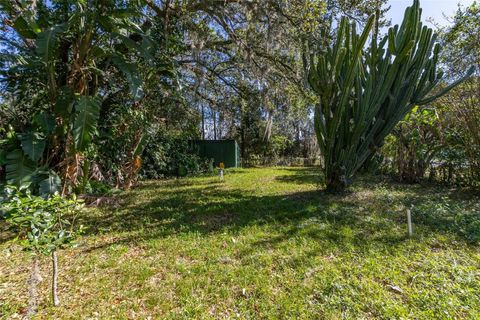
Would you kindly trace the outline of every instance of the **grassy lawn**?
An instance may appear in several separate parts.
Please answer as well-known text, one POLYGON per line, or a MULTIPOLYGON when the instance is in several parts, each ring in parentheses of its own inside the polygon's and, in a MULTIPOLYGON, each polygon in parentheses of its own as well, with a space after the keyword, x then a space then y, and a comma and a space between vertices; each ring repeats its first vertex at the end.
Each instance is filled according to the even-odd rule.
MULTIPOLYGON (((480 319, 480 247, 476 242, 480 237, 480 197, 472 193, 435 186, 407 186, 375 178, 360 178, 353 187, 353 192, 345 196, 330 196, 320 191, 318 171, 306 168, 271 168, 228 171, 223 183, 216 177, 207 177, 145 182, 138 188, 120 196, 121 207, 90 209, 81 217, 87 229, 78 248, 60 252, 60 297, 63 305, 56 309, 50 308, 49 285, 49 260, 44 260, 42 266, 44 295, 38 318, 158 319, 206 319, 274 319, 291 318, 322 319, 395 318, 480 319), (413 205, 415 237, 406 238, 406 220, 404 206, 413 205)), ((29 256, 4 241, 0 246, 0 316, 7 319, 19 317, 26 305, 29 256)))

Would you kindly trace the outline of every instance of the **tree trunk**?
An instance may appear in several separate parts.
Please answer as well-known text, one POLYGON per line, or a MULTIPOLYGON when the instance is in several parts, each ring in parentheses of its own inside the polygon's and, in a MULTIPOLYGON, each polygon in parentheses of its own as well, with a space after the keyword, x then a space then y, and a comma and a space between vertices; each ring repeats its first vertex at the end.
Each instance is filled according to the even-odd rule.
POLYGON ((216 117, 216 112, 217 111, 213 110, 213 123, 214 127, 213 131, 214 135, 214 140, 217 140, 217 132, 216 117))
POLYGON ((341 174, 339 170, 332 170, 331 172, 327 173, 327 179, 326 183, 327 185, 326 189, 327 193, 335 194, 339 194, 344 192, 346 189, 347 185, 345 177, 345 175, 341 174))
POLYGON ((218 118, 218 138, 221 139, 222 139, 222 125, 223 119, 221 111, 219 111, 218 118))
POLYGON ((205 115, 204 106, 202 103, 201 107, 201 111, 202 127, 202 140, 205 140, 205 115))
POLYGON ((42 279, 40 274, 39 263, 39 258, 35 255, 33 259, 30 277, 28 281, 29 297, 29 301, 27 311, 27 318, 30 318, 35 315, 37 309, 38 303, 38 286, 42 279))
POLYGON ((55 249, 53 252, 52 250, 52 298, 54 306, 59 306, 60 303, 57 292, 58 274, 58 262, 57 253, 55 249))

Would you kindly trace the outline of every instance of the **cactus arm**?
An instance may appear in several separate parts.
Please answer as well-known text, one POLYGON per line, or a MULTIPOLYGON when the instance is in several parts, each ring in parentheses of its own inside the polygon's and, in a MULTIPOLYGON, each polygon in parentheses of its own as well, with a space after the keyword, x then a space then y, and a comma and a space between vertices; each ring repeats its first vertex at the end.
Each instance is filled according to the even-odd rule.
POLYGON ((449 92, 451 90, 466 80, 471 77, 471 76, 475 71, 475 67, 471 66, 467 73, 461 78, 457 80, 441 90, 441 91, 434 95, 426 98, 422 100, 417 101, 416 104, 420 105, 424 105, 430 103, 449 92))

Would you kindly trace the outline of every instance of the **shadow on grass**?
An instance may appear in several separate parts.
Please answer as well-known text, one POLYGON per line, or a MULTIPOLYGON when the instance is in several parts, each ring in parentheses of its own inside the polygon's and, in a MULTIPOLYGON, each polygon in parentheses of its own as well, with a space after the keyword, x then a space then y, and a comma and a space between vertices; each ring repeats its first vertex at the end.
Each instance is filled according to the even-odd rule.
MULTIPOLYGON (((420 186, 409 186, 387 182, 378 178, 360 178, 349 195, 343 196, 333 196, 318 190, 263 196, 241 190, 226 190, 221 188, 222 183, 206 179, 197 181, 185 179, 157 182, 148 182, 123 197, 124 206, 119 209, 104 208, 84 217, 82 222, 87 228, 87 234, 95 234, 99 233, 124 234, 118 242, 144 241, 149 239, 165 237, 182 233, 199 233, 204 234, 226 232, 236 233, 249 226, 257 226, 278 227, 282 234, 263 241, 257 245, 271 246, 285 241, 298 234, 342 246, 356 245, 359 250, 366 249, 371 245, 379 242, 393 246, 405 240, 405 234, 388 232, 404 222, 404 212, 398 209, 399 205, 415 205, 415 222, 430 232, 447 232, 471 243, 479 239, 480 228, 470 228, 470 224, 480 223, 480 212, 472 209, 469 201, 454 201, 459 191, 437 188, 427 188, 420 186), (451 211, 453 202, 456 206, 451 211)), ((299 168, 292 169, 293 174, 276 177, 278 181, 302 184, 319 180, 318 170, 299 168)))
POLYGON ((312 184, 317 185, 320 190, 324 187, 323 174, 321 168, 317 167, 306 167, 304 168, 281 168, 285 171, 291 172, 294 174, 285 175, 276 177, 275 180, 281 182, 301 184, 312 184))

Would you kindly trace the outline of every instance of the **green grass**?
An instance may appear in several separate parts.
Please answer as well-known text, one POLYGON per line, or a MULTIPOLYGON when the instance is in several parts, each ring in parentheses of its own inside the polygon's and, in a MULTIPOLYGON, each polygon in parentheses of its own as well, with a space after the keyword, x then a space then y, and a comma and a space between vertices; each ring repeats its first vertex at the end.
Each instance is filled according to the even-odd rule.
MULTIPOLYGON (((480 251, 476 241, 480 236, 480 207, 478 194, 436 186, 403 185, 376 178, 359 178, 350 194, 333 197, 320 191, 318 171, 305 168, 273 168, 228 171, 223 183, 216 177, 204 177, 142 183, 140 187, 119 197, 122 204, 119 208, 88 209, 81 221, 87 228, 78 248, 60 252, 60 296, 63 304, 57 309, 50 307, 48 260, 43 261, 44 293, 39 318, 164 319, 275 319, 294 318, 315 319, 404 318, 469 319, 480 318, 480 251), (415 237, 406 237, 406 220, 404 207, 414 204, 415 237)), ((19 317, 26 305, 26 283, 29 263, 28 256, 4 242, 0 247, 0 314, 5 318, 19 317)))

